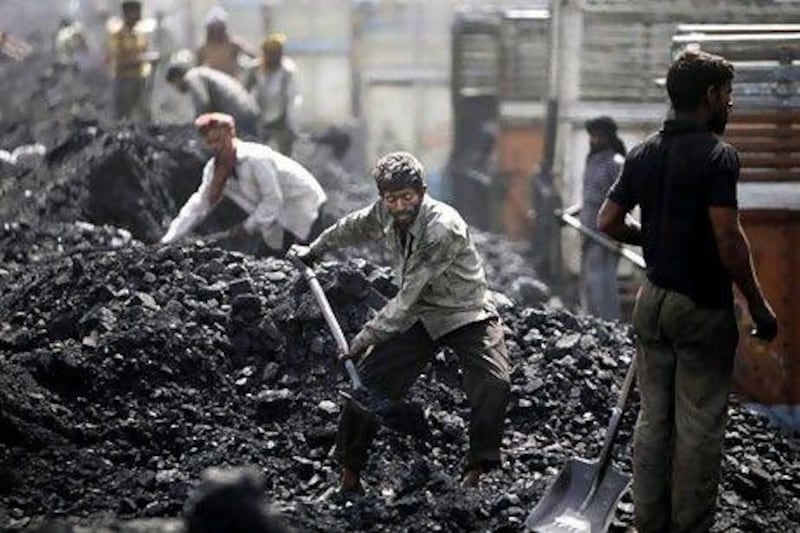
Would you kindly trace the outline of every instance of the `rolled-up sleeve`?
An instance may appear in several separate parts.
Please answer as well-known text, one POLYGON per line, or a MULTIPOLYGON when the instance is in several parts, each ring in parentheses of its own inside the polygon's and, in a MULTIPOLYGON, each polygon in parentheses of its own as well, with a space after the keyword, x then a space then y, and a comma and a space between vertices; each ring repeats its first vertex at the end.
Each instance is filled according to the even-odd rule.
POLYGON ((630 156, 626 160, 618 176, 609 190, 607 196, 608 199, 614 202, 626 210, 631 210, 637 203, 637 201, 632 181, 632 177, 633 173, 632 168, 634 164, 630 156))

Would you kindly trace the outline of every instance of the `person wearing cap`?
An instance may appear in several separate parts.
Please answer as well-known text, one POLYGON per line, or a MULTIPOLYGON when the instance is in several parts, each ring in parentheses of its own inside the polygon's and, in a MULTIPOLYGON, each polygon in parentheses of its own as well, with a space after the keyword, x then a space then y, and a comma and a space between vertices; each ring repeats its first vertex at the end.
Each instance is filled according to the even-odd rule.
POLYGON ((228 31, 228 14, 226 10, 218 5, 209 10, 205 18, 206 40, 197 51, 197 63, 225 73, 238 79, 241 71, 239 58, 243 55, 254 59, 258 54, 242 39, 237 36, 231 36, 228 31))
POLYGON ((68 67, 76 70, 80 70, 82 66, 86 64, 89 51, 88 42, 83 27, 80 23, 73 20, 67 17, 63 17, 60 21, 53 42, 57 65, 60 67, 68 67))
MULTIPOLYGON (((583 176, 582 204, 580 214, 580 221, 588 229, 597 231, 597 215, 607 193, 620 173, 623 165, 626 149, 624 144, 617 134, 617 125, 611 117, 600 116, 586 122, 585 127, 589 137, 590 150, 586 160, 586 165, 583 176)), ((587 313, 609 320, 620 319, 620 304, 617 281, 618 256, 590 238, 585 237, 582 246, 580 288, 582 306, 587 313)))
POLYGON ((286 39, 283 34, 270 34, 262 44, 262 56, 259 62, 250 69, 245 77, 245 85, 254 95, 261 110, 262 135, 274 141, 281 153, 290 155, 296 135, 296 126, 297 116, 303 100, 296 83, 297 69, 295 62, 284 55, 284 44, 286 39))
POLYGON ((238 130, 251 136, 256 134, 259 113, 257 104, 251 95, 238 80, 220 71, 205 66, 191 67, 188 63, 178 60, 171 63, 166 72, 166 80, 180 92, 191 96, 196 115, 215 112, 231 115, 235 120, 238 130))
POLYGON ((113 78, 113 108, 114 116, 117 120, 128 119, 149 121, 150 115, 147 88, 147 82, 152 67, 151 63, 157 59, 157 54, 148 53, 149 41, 139 27, 141 16, 141 1, 124 1, 121 5, 123 20, 119 27, 111 31, 109 39, 109 59, 112 64, 113 78))
POLYGON ((268 248, 274 251, 282 251, 286 240, 306 241, 312 234, 326 196, 316 179, 300 164, 262 144, 242 141, 236 137, 236 125, 232 116, 220 113, 212 113, 199 116, 194 123, 213 155, 204 168, 200 186, 182 208, 161 240, 162 243, 171 243, 183 237, 208 215, 225 195, 249 215, 244 222, 232 229, 231 235, 259 234, 268 248))
MULTIPOLYGON (((380 158, 372 171, 380 197, 374 203, 344 217, 327 229, 307 247, 294 245, 290 251, 309 264, 329 250, 371 241, 382 242, 391 253, 399 291, 361 330, 351 341, 349 357, 356 358, 364 385, 393 399, 401 398, 442 347, 449 347, 457 354, 463 373, 463 385, 470 405, 469 444, 462 485, 475 487, 483 473, 500 462, 500 446, 509 391, 509 365, 502 324, 489 293, 481 259, 471 238, 468 226, 456 210, 428 195, 423 167, 415 157, 405 152, 394 152, 380 158)), ((340 490, 344 492, 361 490, 360 473, 366 463, 368 448, 375 434, 376 424, 348 403, 340 420, 335 450, 342 467, 340 490)))

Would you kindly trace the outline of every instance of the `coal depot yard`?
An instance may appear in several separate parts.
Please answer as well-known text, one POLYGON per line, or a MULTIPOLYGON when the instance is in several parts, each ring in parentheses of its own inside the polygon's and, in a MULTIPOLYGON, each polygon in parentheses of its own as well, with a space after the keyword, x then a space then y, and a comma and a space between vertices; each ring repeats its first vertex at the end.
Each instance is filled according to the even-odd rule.
MULTIPOLYGON (((503 321, 513 369, 502 466, 486 475, 476 490, 458 485, 465 450, 468 409, 454 355, 443 351, 417 382, 408 398, 423 407, 425 423, 416 436, 380 431, 364 475, 365 494, 345 497, 336 492, 339 472, 331 453, 346 380, 332 361, 337 347, 308 288, 289 262, 276 258, 256 258, 202 239, 202 234, 225 228, 236 214, 221 212, 207 221, 195 237, 173 245, 156 244, 170 220, 197 185, 205 154, 191 126, 108 125, 79 86, 67 86, 82 106, 52 101, 49 114, 26 113, 39 99, 34 89, 49 66, 45 56, 24 65, 1 65, 7 98, 0 131, 0 148, 7 150, 40 142, 45 152, 3 164, 0 202, 0 528, 6 530, 75 531, 179 531, 198 508, 191 503, 206 468, 253 468, 255 499, 266 503, 282 527, 299 531, 522 531, 525 518, 569 456, 595 457, 602 445, 603 433, 635 347, 630 327, 548 307, 547 287, 536 279, 523 250, 497 235, 481 233, 477 239, 503 321)), ((800 522, 800 444, 791 436, 733 402, 727 432, 716 531, 793 532, 800 522)), ((396 290, 380 250, 364 250, 322 262, 316 270, 348 339, 353 337, 375 307, 396 290)), ((358 190, 359 177, 348 175, 324 146, 309 146, 306 163, 336 202, 331 208, 337 215, 369 201, 372 189, 358 190)), ((630 472, 630 440, 638 402, 633 398, 612 456, 619 467, 630 472)), ((623 531, 632 524, 633 505, 627 493, 618 506, 612 530, 623 531)), ((58 72, 48 71, 48 84, 61 83, 58 72)))

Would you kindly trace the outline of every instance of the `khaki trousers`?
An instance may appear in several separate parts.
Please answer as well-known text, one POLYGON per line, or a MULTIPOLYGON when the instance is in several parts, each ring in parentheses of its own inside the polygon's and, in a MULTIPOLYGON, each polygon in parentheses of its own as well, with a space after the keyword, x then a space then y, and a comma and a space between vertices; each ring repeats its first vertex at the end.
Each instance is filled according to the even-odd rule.
POLYGON ((640 346, 638 357, 638 384, 641 397, 641 408, 634 434, 633 483, 636 527, 640 533, 663 532, 707 532, 713 524, 732 370, 738 333, 732 308, 710 310, 699 308, 687 297, 646 282, 640 291, 634 311, 634 327, 640 346))

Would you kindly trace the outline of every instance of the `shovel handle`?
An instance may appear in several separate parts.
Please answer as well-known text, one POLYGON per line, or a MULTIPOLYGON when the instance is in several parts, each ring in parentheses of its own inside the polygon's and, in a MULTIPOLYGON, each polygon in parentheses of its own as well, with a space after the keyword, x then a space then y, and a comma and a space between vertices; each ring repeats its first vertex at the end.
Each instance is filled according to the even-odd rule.
POLYGON ((349 346, 340 325, 320 284, 313 270, 303 262, 300 258, 293 254, 287 254, 287 258, 297 267, 308 284, 317 302, 335 340, 339 351, 339 359, 345 358, 344 365, 352 384, 353 388, 362 388, 362 383, 360 377, 351 359, 346 357, 349 352, 349 346))
POLYGON ((611 453, 614 441, 619 429, 619 424, 630 393, 632 389, 636 372, 637 361, 636 356, 634 356, 627 370, 617 403, 613 409, 606 433, 605 440, 597 462, 598 466, 593 477, 591 487, 587 497, 581 506, 581 510, 590 502, 608 467, 611 462, 611 453))

